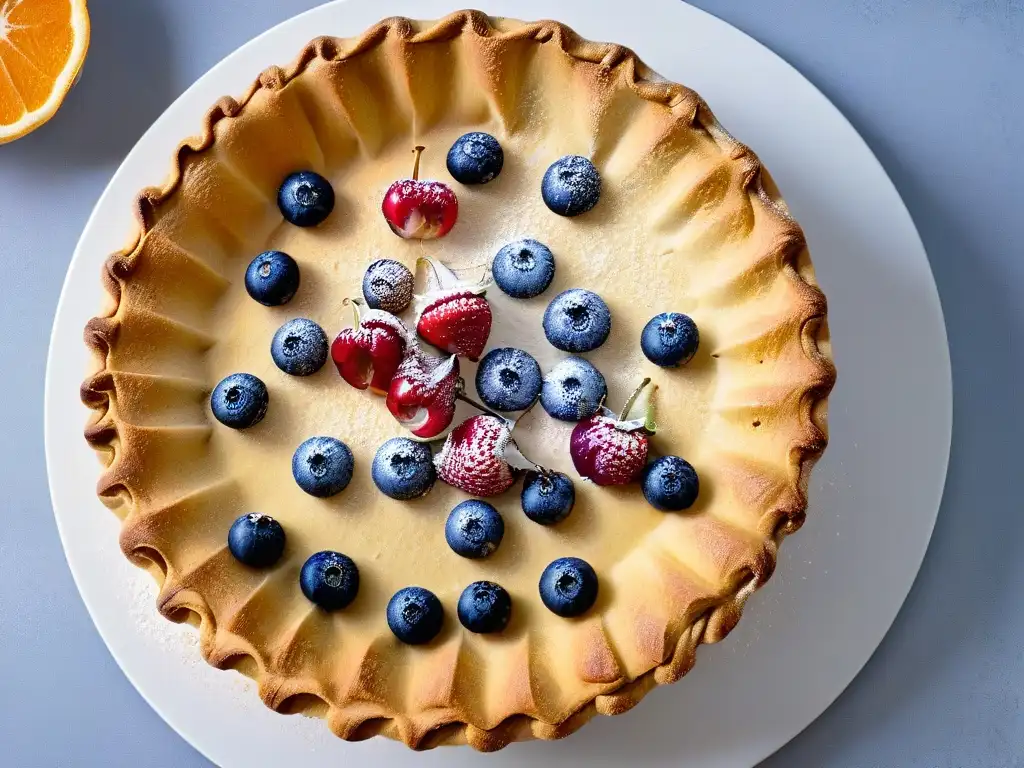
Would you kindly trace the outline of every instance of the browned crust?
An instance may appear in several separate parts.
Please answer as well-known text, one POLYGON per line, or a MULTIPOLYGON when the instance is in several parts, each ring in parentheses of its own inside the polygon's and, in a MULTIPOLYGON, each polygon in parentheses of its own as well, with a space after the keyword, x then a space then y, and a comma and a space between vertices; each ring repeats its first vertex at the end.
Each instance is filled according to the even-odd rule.
MULTIPOLYGON (((117 419, 114 377, 106 367, 107 355, 119 331, 120 282, 131 278, 145 238, 154 225, 156 211, 179 187, 187 159, 211 148, 216 123, 239 114, 260 89, 281 89, 316 60, 337 61, 359 55, 393 35, 411 43, 445 40, 463 34, 554 43, 570 56, 608 68, 624 67, 636 96, 690 113, 690 123, 707 131, 728 156, 749 165, 746 188, 787 225, 793 236, 779 247, 784 272, 798 292, 802 309, 799 341, 815 372, 800 395, 801 436, 789 446, 789 490, 780 506, 767 512, 769 546, 731 597, 697 615, 662 662, 632 682, 620 679, 615 658, 592 657, 590 674, 613 679, 608 690, 559 723, 548 723, 519 713, 487 731, 465 722, 400 721, 365 710, 365 703, 345 712, 334 706, 325 715, 332 730, 344 739, 361 740, 380 733, 403 741, 416 750, 444 744, 467 743, 481 751, 495 751, 514 741, 532 738, 557 739, 571 734, 596 714, 615 715, 631 709, 653 687, 678 680, 693 667, 697 645, 720 641, 737 624, 747 597, 767 581, 773 571, 778 544, 802 525, 806 514, 808 475, 827 444, 826 402, 835 381, 828 334, 825 297, 814 282, 803 237, 756 156, 727 133, 697 94, 681 85, 660 80, 631 50, 618 45, 586 41, 560 22, 542 21, 500 29, 479 11, 456 12, 420 32, 405 18, 386 18, 353 42, 324 37, 311 41, 288 68, 269 67, 239 100, 224 96, 206 113, 201 134, 183 141, 175 151, 171 174, 162 186, 143 189, 135 201, 136 234, 128 247, 110 256, 103 266, 102 281, 111 299, 107 312, 88 321, 84 341, 93 350, 98 369, 81 384, 81 398, 93 412, 85 432, 86 440, 100 453, 106 467, 96 487, 100 498, 123 517, 137 504, 123 481, 138 459, 122 452, 121 431, 131 427, 117 419)), ((317 686, 270 674, 243 648, 229 652, 217 647, 215 619, 203 596, 181 585, 162 592, 158 608, 168 618, 198 623, 203 656, 216 667, 238 667, 257 678, 262 700, 276 710, 288 710, 296 697, 320 699, 317 686)), ((164 583, 169 566, 158 552, 146 546, 138 531, 125 527, 120 544, 128 557, 164 583)))

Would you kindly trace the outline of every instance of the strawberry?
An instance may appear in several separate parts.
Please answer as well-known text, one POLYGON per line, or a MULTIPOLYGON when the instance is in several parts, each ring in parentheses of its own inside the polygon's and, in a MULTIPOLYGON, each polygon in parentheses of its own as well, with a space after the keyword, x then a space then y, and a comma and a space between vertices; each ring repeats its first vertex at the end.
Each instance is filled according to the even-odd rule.
POLYGON ((461 278, 443 263, 424 257, 417 261, 417 280, 431 287, 426 293, 413 296, 417 314, 417 331, 422 338, 439 349, 477 361, 486 344, 492 324, 492 311, 484 295, 488 286, 487 280, 474 281, 461 278))
POLYGON ((619 418, 602 413, 582 421, 574 428, 570 438, 570 454, 577 472, 583 477, 599 485, 625 485, 637 479, 646 465, 649 448, 649 437, 654 433, 653 408, 649 395, 653 393, 653 389, 648 391, 648 397, 637 407, 637 400, 650 380, 646 379, 629 399, 619 418), (643 418, 627 419, 638 408, 643 418))
POLYGON ((404 359, 390 382, 386 403, 389 410, 401 424, 419 438, 433 438, 449 426, 454 416, 457 387, 459 380, 459 362, 455 354, 446 359, 429 356, 414 348, 404 359))
POLYGON ((410 340, 410 333, 398 318, 382 310, 369 310, 361 315, 357 302, 351 302, 354 316, 354 326, 341 331, 332 344, 331 354, 340 374, 349 384, 358 389, 370 388, 373 393, 384 395, 388 391, 390 383, 404 356, 410 340))
POLYGON ((478 360, 487 342, 492 324, 492 312, 486 298, 475 291, 463 289, 444 292, 432 300, 419 315, 416 328, 422 338, 439 349, 465 357, 474 362, 478 360))
POLYGON ((511 440, 511 429, 509 421, 497 416, 481 414, 469 418, 452 431, 434 460, 438 475, 447 483, 467 493, 480 497, 488 497, 500 494, 507 490, 515 481, 516 471, 505 457, 505 450, 511 440))

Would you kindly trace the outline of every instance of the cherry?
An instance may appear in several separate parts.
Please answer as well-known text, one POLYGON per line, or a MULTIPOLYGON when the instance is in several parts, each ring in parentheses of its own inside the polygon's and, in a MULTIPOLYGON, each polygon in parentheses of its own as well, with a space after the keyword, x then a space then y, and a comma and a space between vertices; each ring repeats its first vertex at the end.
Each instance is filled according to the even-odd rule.
POLYGON ((421 154, 426 147, 418 146, 413 149, 415 156, 412 178, 396 180, 389 188, 382 203, 382 213, 394 233, 404 239, 434 239, 446 235, 456 223, 458 212, 458 200, 450 187, 439 181, 418 179, 421 154))

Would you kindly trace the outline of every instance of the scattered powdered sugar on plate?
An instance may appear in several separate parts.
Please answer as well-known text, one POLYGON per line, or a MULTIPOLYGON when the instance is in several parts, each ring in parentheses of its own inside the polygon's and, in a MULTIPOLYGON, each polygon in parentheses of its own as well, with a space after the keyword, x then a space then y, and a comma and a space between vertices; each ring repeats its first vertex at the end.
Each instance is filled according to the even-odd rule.
MULTIPOLYGON (((116 566, 121 570, 119 582, 124 588, 124 597, 131 620, 138 629, 141 641, 157 648, 162 658, 170 657, 188 667, 208 667, 200 651, 200 640, 199 629, 188 623, 178 623, 168 620, 156 608, 159 589, 150 573, 121 558, 116 566)), ((228 680, 233 693, 249 696, 255 692, 256 684, 249 678, 237 672, 230 676, 216 675, 212 676, 196 675, 192 679, 201 681, 205 688, 223 690, 225 686, 221 680, 228 680)))

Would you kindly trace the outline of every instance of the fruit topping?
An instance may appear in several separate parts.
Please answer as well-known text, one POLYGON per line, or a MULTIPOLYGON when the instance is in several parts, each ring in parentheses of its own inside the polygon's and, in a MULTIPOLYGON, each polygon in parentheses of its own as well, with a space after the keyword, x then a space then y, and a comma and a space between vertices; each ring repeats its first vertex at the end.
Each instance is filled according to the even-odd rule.
POLYGON ((555 347, 566 352, 579 353, 593 350, 601 346, 608 338, 611 328, 611 316, 609 308, 600 296, 591 291, 577 288, 564 291, 554 298, 546 309, 543 319, 543 329, 548 340, 555 347))
POLYGON ((555 264, 553 254, 547 246, 533 239, 522 239, 507 244, 498 251, 492 262, 491 271, 495 282, 502 291, 513 298, 525 299, 534 297, 544 292, 552 282, 555 272, 555 264))
POLYGON ((378 449, 373 460, 371 472, 373 481, 379 490, 390 498, 401 500, 408 500, 420 497, 429 492, 436 480, 436 471, 433 464, 433 456, 430 447, 424 443, 401 437, 396 437, 388 440, 378 449))
POLYGON ((567 557, 557 559, 547 566, 540 577, 539 590, 542 601, 549 610, 562 617, 573 617, 581 615, 591 608, 596 600, 598 591, 598 578, 592 566, 581 558, 567 557))
POLYGON ((236 429, 246 429, 260 422, 265 416, 269 401, 268 391, 264 383, 254 375, 246 373, 234 373, 219 382, 211 394, 211 409, 216 419, 225 426, 236 429))
POLYGON ((417 331, 421 338, 441 350, 466 357, 475 362, 483 351, 490 333, 493 318, 490 306, 483 295, 489 284, 486 280, 468 281, 459 277, 442 263, 428 258, 420 258, 417 263, 418 272, 430 287, 425 293, 414 296, 414 303, 417 314, 417 331))
POLYGON ((529 519, 542 525, 552 525, 562 521, 571 513, 575 500, 575 494, 573 482, 568 476, 559 472, 530 470, 525 474, 521 499, 522 509, 529 519))
POLYGON ((257 255, 250 263, 245 274, 245 288, 250 297, 259 303, 268 306, 279 306, 285 304, 293 298, 298 289, 300 281, 299 267, 292 257, 282 251, 270 250, 257 255))
POLYGON ((444 618, 443 606, 435 595, 429 590, 416 586, 402 588, 393 595, 388 604, 386 614, 388 625, 395 637, 406 644, 417 645, 428 643, 440 632, 444 618))
POLYGON ((446 235, 455 224, 458 214, 458 201, 451 187, 439 181, 418 179, 421 154, 425 147, 418 146, 414 149, 415 157, 412 177, 394 182, 386 192, 382 205, 382 213, 394 233, 404 239, 434 239, 446 235))
POLYGON ((485 405, 499 411, 515 411, 522 410, 530 406, 540 394, 542 383, 541 370, 535 359, 528 353, 520 349, 507 347, 491 350, 481 361, 478 367, 476 377, 476 390, 485 405))
POLYGON ((391 259, 378 259, 371 263, 364 274, 362 285, 362 291, 366 304, 370 309, 381 310, 396 314, 403 312, 413 300, 414 277, 411 271, 402 263, 391 259))
POLYGON ((332 186, 324 177, 313 171, 301 171, 290 174, 284 181, 278 191, 278 206, 285 220, 296 226, 305 227, 314 227, 323 222, 333 210, 335 203, 335 194, 332 186))
POLYGON ((457 139, 449 151, 447 157, 447 167, 450 174, 460 183, 469 185, 486 183, 494 179, 502 170, 504 158, 503 151, 498 141, 489 134, 481 132, 469 132, 457 139))
POLYGON ((340 374, 349 384, 358 389, 370 388, 375 394, 386 394, 408 348, 410 333, 398 318, 381 310, 366 310, 361 312, 357 302, 351 301, 354 319, 353 326, 342 330, 331 345, 331 356, 340 374))
POLYGON ((575 421, 592 416, 597 413, 607 394, 607 386, 603 375, 588 361, 580 357, 570 357, 560 362, 544 376, 540 398, 540 402, 547 413, 553 417, 565 421, 575 421))
POLYGON ((497 583, 486 581, 478 581, 469 585, 462 593, 458 602, 457 612, 460 621, 465 628, 474 633, 484 634, 501 632, 507 625, 511 616, 511 599, 507 591, 497 583))
POLYGON ((346 607, 354 600, 358 592, 360 579, 358 568, 352 559, 345 555, 334 551, 321 551, 310 556, 303 565, 300 572, 300 587, 307 599, 326 611, 338 610, 346 607))
POLYGON ((695 469, 685 460, 677 456, 662 456, 655 460, 645 469, 642 487, 644 495, 648 502, 657 509, 664 511, 679 511, 687 509, 696 501, 699 491, 699 480, 695 469))
POLYGON ((662 367, 674 367, 686 364, 692 359, 697 350, 699 342, 699 333, 696 325, 690 317, 684 314, 675 312, 667 312, 655 316, 645 326, 641 335, 641 348, 645 356, 653 363, 662 367))
POLYGON ((306 318, 295 318, 282 325, 274 335, 271 345, 271 355, 278 368, 289 375, 302 376, 309 376, 319 371, 327 360, 329 345, 326 334, 318 324, 306 318))
POLYGON ((477 361, 487 343, 492 323, 492 313, 486 298, 471 291, 465 290, 446 293, 436 298, 424 308, 417 321, 417 331, 422 338, 439 349, 477 361))
POLYGON ((481 497, 490 497, 503 493, 514 483, 516 471, 506 456, 506 449, 511 439, 510 422, 498 416, 481 414, 469 418, 456 427, 448 436, 440 452, 435 456, 434 461, 439 477, 447 483, 469 494, 481 497))
POLYGON ((386 402, 387 408, 404 427, 418 437, 428 439, 437 436, 451 424, 455 411, 455 403, 459 378, 459 361, 455 355, 445 358, 433 357, 414 347, 405 357, 390 382, 386 402))
POLYGON ((598 485, 622 485, 630 483, 640 475, 646 465, 649 447, 649 436, 655 432, 651 395, 656 388, 647 388, 650 379, 645 379, 629 399, 620 416, 598 415, 580 422, 574 429, 570 438, 570 453, 574 466, 581 477, 588 479, 598 485))
POLYGON ((276 564, 283 552, 286 538, 284 530, 280 523, 270 516, 258 513, 250 513, 243 515, 234 521, 228 533, 228 547, 235 559, 248 566, 256 568, 266 568, 276 564))
POLYGON ((461 556, 474 559, 487 557, 497 549, 504 535, 504 522, 499 512, 489 503, 476 499, 469 499, 455 506, 448 516, 445 527, 445 538, 452 550, 461 556))
POLYGON ((325 436, 315 436, 306 440, 298 447, 293 455, 292 466, 293 477, 301 489, 312 496, 321 497, 333 496, 346 488, 351 480, 354 466, 354 458, 348 446, 336 438, 325 436))
POLYGON ((593 163, 587 158, 576 155, 567 155, 554 162, 547 170, 543 178, 541 190, 544 202, 551 211, 562 216, 571 217, 587 212, 597 204, 601 193, 601 177, 593 163))

